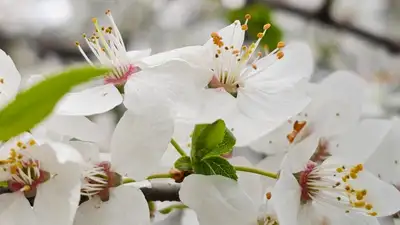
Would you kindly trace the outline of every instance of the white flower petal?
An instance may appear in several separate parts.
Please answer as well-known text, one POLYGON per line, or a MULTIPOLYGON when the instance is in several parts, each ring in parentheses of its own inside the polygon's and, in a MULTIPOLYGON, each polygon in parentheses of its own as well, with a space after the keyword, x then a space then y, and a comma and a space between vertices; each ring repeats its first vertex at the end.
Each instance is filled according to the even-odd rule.
MULTIPOLYGON (((264 192, 263 194, 262 184, 260 179, 260 175, 252 173, 237 171, 238 178, 238 182, 240 186, 252 200, 253 202, 256 206, 261 205, 263 198, 264 192)), ((254 167, 246 158, 242 157, 234 157, 229 160, 229 161, 232 165, 237 166, 254 167)))
POLYGON ((0 220, 2 224, 9 225, 25 225, 35 223, 35 216, 33 211, 29 203, 21 191, 16 193, 9 193, 0 195, 0 220))
POLYGON ((29 149, 29 155, 34 159, 40 161, 40 167, 44 170, 53 174, 60 173, 64 173, 65 171, 61 164, 72 163, 80 164, 83 163, 82 157, 77 150, 70 146, 62 143, 54 142, 48 142, 44 144, 39 146, 34 146, 29 149))
POLYGON ((208 68, 212 68, 208 65, 211 65, 211 60, 209 56, 206 48, 202 46, 188 46, 179 48, 169 51, 158 53, 142 59, 139 65, 143 64, 144 67, 152 67, 161 65, 166 63, 169 61, 178 59, 179 60, 183 60, 192 64, 208 68))
POLYGON ((355 74, 345 71, 339 71, 330 75, 317 86, 318 90, 311 94, 313 101, 311 104, 314 108, 308 108, 305 110, 312 119, 314 129, 321 134, 321 136, 335 135, 344 132, 357 123, 360 117, 361 113, 363 99, 363 95, 366 84, 367 83, 355 74))
POLYGON ((97 114, 109 111, 118 105, 122 103, 122 97, 117 88, 112 84, 108 84, 100 86, 91 88, 78 92, 74 92, 66 94, 60 101, 57 105, 55 109, 55 113, 62 115, 80 116, 85 116, 97 114))
POLYGON ((157 107, 144 114, 136 114, 128 110, 120 120, 114 132, 111 143, 111 162, 114 169, 121 174, 127 175, 135 179, 142 179, 149 175, 156 169, 162 157, 165 152, 173 134, 173 120, 169 112, 168 108, 157 107))
MULTIPOLYGON (((282 152, 274 155, 269 155, 258 163, 256 166, 256 168, 269 172, 279 174, 280 168, 283 160, 286 154, 287 153, 282 152)), ((271 187, 276 184, 276 180, 268 177, 263 177, 263 176, 259 178, 261 178, 262 186, 262 190, 266 190, 266 189, 271 187)))
MULTIPOLYGON (((239 20, 236 20, 231 24, 223 28, 217 32, 222 38, 222 40, 226 46, 233 46, 234 49, 241 50, 241 48, 243 44, 245 35, 245 31, 242 29, 241 24, 239 20)), ((213 39, 209 39, 204 46, 208 48, 213 49, 214 46, 213 39)))
POLYGON ((264 134, 265 134, 276 128, 277 124, 275 121, 267 121, 254 119, 250 118, 245 115, 241 113, 237 110, 232 110, 230 114, 221 118, 225 121, 226 125, 231 131, 234 135, 236 139, 236 147, 240 147, 249 145, 252 142, 257 139, 264 134))
POLYGON ((38 220, 38 224, 45 225, 52 225, 56 224, 65 225, 69 225, 73 223, 76 211, 80 200, 81 176, 81 171, 78 164, 70 163, 65 163, 67 164, 60 165, 55 176, 42 184, 41 183, 38 187, 33 209, 38 220), (51 205, 57 206, 52 208, 51 205))
POLYGON ((143 50, 129 51, 126 53, 130 61, 131 62, 135 63, 136 62, 142 59, 142 58, 150 56, 152 50, 150 49, 147 49, 143 50))
POLYGON ((298 212, 299 212, 301 191, 300 187, 297 181, 292 174, 287 172, 284 169, 280 174, 279 178, 272 192, 272 198, 277 216, 279 221, 279 225, 290 225, 297 224, 298 212))
POLYGON ((365 164, 365 167, 376 176, 385 181, 392 184, 396 185, 400 185, 400 170, 399 166, 400 160, 400 152, 398 148, 400 145, 400 120, 392 121, 392 127, 389 133, 388 133, 380 144, 378 148, 369 158, 365 164))
POLYGON ((306 43, 294 41, 288 44, 282 51, 284 52, 285 56, 271 65, 267 62, 271 60, 266 57, 261 58, 257 63, 257 70, 254 72, 260 74, 255 75, 248 79, 248 83, 257 87, 269 87, 273 90, 282 90, 282 88, 287 88, 292 86, 298 82, 303 79, 308 80, 313 72, 314 66, 313 56, 310 47, 306 43), (275 87, 272 85, 278 85, 275 87))
POLYGON ((330 150, 331 154, 341 158, 346 161, 342 163, 355 164, 362 163, 366 162, 369 157, 373 154, 389 132, 391 127, 390 121, 383 120, 379 119, 366 119, 358 125, 331 142, 330 143, 331 146, 329 150, 330 150))
POLYGON ((83 116, 67 116, 54 114, 41 124, 42 126, 51 131, 62 135, 75 138, 80 140, 87 141, 98 142, 102 140, 103 136, 100 126, 83 116))
POLYGON ((400 210, 400 192, 394 186, 387 183, 379 179, 369 172, 364 170, 356 174, 359 176, 355 179, 352 179, 349 181, 352 187, 357 190, 367 189, 367 194, 364 199, 367 202, 373 205, 372 211, 376 212, 379 217, 392 215, 400 210))
POLYGON ((17 69, 16 68, 11 57, 6 54, 5 52, 0 49, 0 80, 1 78, 0 87, 0 107, 4 106, 9 101, 13 99, 17 93, 20 85, 21 80, 21 76, 17 69))
MULTIPOLYGON (((191 143, 191 135, 194 129, 195 124, 179 120, 176 120, 174 126, 174 132, 173 137, 174 139, 185 152, 189 155, 190 155, 191 143)), ((162 158, 162 163, 161 161, 162 166, 169 167, 171 167, 177 159, 181 157, 181 156, 172 145, 173 144, 169 144, 167 149, 162 158)))
POLYGON ((100 162, 99 151, 99 147, 93 143, 80 141, 70 141, 69 144, 76 150, 80 153, 84 162, 92 163, 96 163, 100 162))
POLYGON ((378 218, 379 223, 377 224, 382 225, 395 225, 395 222, 393 216, 387 216, 389 217, 384 217, 378 218))
POLYGON ((122 185, 116 188, 110 189, 110 199, 106 202, 101 202, 99 198, 96 197, 80 205, 77 212, 74 225, 105 225, 126 224, 145 225, 150 224, 150 215, 147 203, 141 191, 131 186, 122 185))
MULTIPOLYGON (((290 142, 288 141, 287 136, 293 129, 293 122, 289 123, 290 122, 285 122, 277 128, 269 132, 265 135, 254 141, 250 144, 250 148, 253 150, 267 154, 281 153, 285 151, 289 146, 290 142)), ((293 119, 291 119, 291 121, 296 121, 293 119)))
POLYGON ((211 123, 232 113, 232 111, 236 111, 236 99, 228 93, 226 91, 214 89, 204 89, 199 95, 197 109, 192 116, 188 115, 179 115, 179 119, 180 118, 197 123, 211 123))
POLYGON ((181 201, 192 209, 197 213, 198 219, 200 224, 214 225, 223 224, 238 224, 242 225, 254 221, 257 217, 257 209, 251 200, 235 181, 225 177, 219 176, 207 176, 194 174, 186 177, 182 184, 179 194, 181 201))
POLYGON ((166 103, 172 105, 172 107, 183 107, 190 111, 189 109, 196 106, 198 97, 201 92, 208 83, 212 75, 211 71, 188 63, 188 62, 176 59, 175 60, 171 60, 162 65, 146 69, 141 71, 127 81, 125 88, 125 96, 124 103, 127 108, 131 110, 139 111, 155 105, 166 103))
POLYGON ((285 169, 293 173, 299 172, 305 168, 305 166, 312 156, 317 148, 319 141, 319 136, 316 134, 311 134, 311 135, 305 138, 305 139, 298 143, 294 144, 289 148, 287 153, 282 162, 281 168, 285 169))
POLYGON ((196 212, 190 209, 185 209, 183 213, 182 219, 181 220, 181 224, 184 225, 200 225, 197 218, 196 212))

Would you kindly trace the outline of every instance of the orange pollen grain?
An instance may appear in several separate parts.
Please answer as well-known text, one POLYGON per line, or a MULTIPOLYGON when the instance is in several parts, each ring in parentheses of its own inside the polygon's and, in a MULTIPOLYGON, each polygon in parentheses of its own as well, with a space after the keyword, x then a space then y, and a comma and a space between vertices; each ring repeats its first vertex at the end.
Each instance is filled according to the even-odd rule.
POLYGON ((277 46, 278 48, 282 48, 285 47, 285 43, 283 42, 278 42, 277 46))
POLYGON ((284 53, 280 51, 276 54, 278 59, 282 59, 284 57, 284 53))
POLYGON ((248 25, 246 24, 245 24, 241 26, 241 29, 245 31, 249 30, 248 29, 248 25))
POLYGON ((270 28, 271 26, 271 24, 265 24, 263 27, 264 30, 266 30, 270 28))
POLYGON ((258 39, 259 38, 263 38, 264 34, 260 32, 260 33, 257 34, 258 39))
POLYGON ((271 192, 267 192, 266 194, 266 198, 269 200, 270 200, 272 196, 271 192))

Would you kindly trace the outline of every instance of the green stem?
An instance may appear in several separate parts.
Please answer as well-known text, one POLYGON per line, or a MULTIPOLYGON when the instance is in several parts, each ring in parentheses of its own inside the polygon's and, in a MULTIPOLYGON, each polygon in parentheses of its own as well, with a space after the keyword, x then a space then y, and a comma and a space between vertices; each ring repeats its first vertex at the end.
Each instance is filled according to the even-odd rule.
POLYGON ((151 175, 146 178, 148 180, 152 179, 165 178, 171 178, 171 174, 167 173, 163 174, 155 174, 151 175))
POLYGON ((189 207, 183 204, 175 204, 173 205, 172 205, 168 207, 161 209, 158 211, 162 214, 167 214, 171 212, 172 210, 177 209, 185 209, 189 207))
POLYGON ((237 171, 247 172, 257 174, 268 177, 275 179, 278 179, 278 175, 274 173, 269 172, 260 170, 258 169, 252 168, 241 166, 234 166, 234 167, 236 170, 237 171))
POLYGON ((0 181, 0 187, 8 187, 8 181, 0 181))
POLYGON ((187 156, 186 152, 182 149, 176 141, 172 138, 171 141, 171 143, 177 151, 181 156, 187 156))
POLYGON ((123 184, 136 182, 136 181, 130 178, 123 178, 122 182, 123 184))

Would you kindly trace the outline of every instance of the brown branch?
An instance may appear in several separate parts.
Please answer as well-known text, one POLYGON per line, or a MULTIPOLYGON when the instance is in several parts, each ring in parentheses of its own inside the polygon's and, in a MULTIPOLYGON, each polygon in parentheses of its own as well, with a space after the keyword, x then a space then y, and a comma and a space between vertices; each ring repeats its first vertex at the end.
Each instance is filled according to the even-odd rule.
MULTIPOLYGON (((143 187, 139 189, 143 192, 143 193, 147 201, 180 201, 179 195, 180 185, 181 184, 159 183, 152 183, 151 187, 143 187)), ((0 194, 11 193, 11 191, 7 188, 1 187, 0 190, 0 194)), ((80 203, 82 203, 88 200, 88 198, 84 196, 81 196, 81 200, 80 203)), ((28 198, 28 199, 32 206, 34 202, 34 198, 28 198)))
POLYGON ((374 44, 386 48, 389 52, 399 54, 400 52, 400 41, 396 41, 387 37, 382 36, 374 34, 366 30, 358 28, 353 25, 346 23, 335 21, 332 17, 330 13, 333 0, 325 0, 323 6, 318 10, 314 12, 302 9, 289 5, 285 3, 280 0, 252 0, 248 2, 256 2, 264 4, 271 8, 288 12, 301 17, 307 20, 312 20, 317 22, 331 27, 335 29, 347 32, 353 34, 374 44))

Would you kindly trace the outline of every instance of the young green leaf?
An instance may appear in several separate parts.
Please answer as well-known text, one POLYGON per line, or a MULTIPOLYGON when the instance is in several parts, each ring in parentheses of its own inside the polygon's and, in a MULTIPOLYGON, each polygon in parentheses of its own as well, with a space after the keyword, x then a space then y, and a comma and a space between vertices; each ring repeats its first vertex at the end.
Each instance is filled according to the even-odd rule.
POLYGON ((225 135, 225 123, 223 120, 219 119, 213 123, 205 126, 204 125, 200 125, 200 126, 202 130, 199 135, 198 132, 193 132, 197 135, 194 141, 192 136, 192 142, 194 142, 194 146, 192 146, 192 153, 194 150, 194 154, 191 155, 195 159, 200 159, 202 158, 210 152, 212 151, 212 149, 222 142, 225 135))
POLYGON ((211 157, 203 159, 193 164, 195 174, 212 175, 219 175, 223 176, 236 180, 238 179, 235 168, 225 159, 221 157, 217 156, 213 156, 215 157, 211 157))
POLYGON ((192 165, 191 160, 189 156, 184 156, 182 157, 181 157, 175 161, 174 166, 177 169, 183 171, 188 171, 192 170, 192 165))
POLYGON ((231 152, 236 142, 236 139, 233 134, 229 129, 225 129, 225 134, 223 139, 221 143, 220 143, 215 147, 208 153, 203 158, 203 159, 214 156, 220 156, 227 153, 231 152))
POLYGON ((59 100, 76 85, 86 82, 109 71, 108 69, 103 69, 88 67, 83 67, 81 68, 75 68, 50 77, 26 90, 18 94, 15 99, 6 106, 0 111, 0 140, 5 141, 25 131, 29 130, 48 116, 56 105, 59 100))

